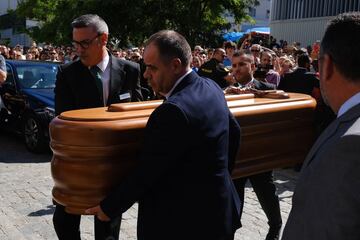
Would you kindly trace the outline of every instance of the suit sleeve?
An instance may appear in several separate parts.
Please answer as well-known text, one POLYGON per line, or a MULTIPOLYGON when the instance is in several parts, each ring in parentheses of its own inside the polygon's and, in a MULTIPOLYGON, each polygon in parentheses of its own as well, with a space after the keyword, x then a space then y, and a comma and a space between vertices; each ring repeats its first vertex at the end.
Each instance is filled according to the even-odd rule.
POLYGON ((286 84, 287 80, 285 76, 282 76, 280 79, 280 84, 279 82, 278 89, 281 90, 286 91, 286 84))
POLYGON ((175 104, 165 103, 156 109, 149 119, 145 134, 145 138, 140 158, 140 162, 135 171, 127 178, 111 193, 100 203, 101 207, 105 214, 111 218, 118 216, 124 212, 145 195, 149 191, 153 188, 159 179, 163 179, 163 176, 174 168, 178 167, 178 163, 181 159, 182 153, 187 150, 185 138, 188 134, 188 122, 186 116, 175 104))
POLYGON ((73 97, 71 93, 72 92, 69 85, 64 76, 63 70, 61 66, 60 67, 59 65, 58 70, 56 77, 56 81, 54 90, 55 96, 55 111, 56 115, 58 115, 65 111, 71 110, 75 104, 74 101, 73 97))
POLYGON ((241 132, 240 127, 237 121, 234 117, 230 111, 229 112, 229 147, 228 160, 229 158, 228 166, 230 173, 231 173, 235 166, 236 157, 239 149, 240 143, 241 132))

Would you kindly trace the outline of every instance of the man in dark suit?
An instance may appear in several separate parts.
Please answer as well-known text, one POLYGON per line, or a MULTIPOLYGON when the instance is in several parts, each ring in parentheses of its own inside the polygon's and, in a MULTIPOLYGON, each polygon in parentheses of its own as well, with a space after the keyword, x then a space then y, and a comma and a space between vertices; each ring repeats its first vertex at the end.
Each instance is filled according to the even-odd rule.
POLYGON ((100 219, 107 220, 112 219, 124 212, 137 201, 139 202, 138 223, 138 239, 177 240, 196 240, 200 239, 221 240, 229 240, 234 238, 234 233, 239 226, 239 213, 240 203, 229 172, 229 157, 233 163, 239 145, 240 131, 239 126, 229 110, 223 93, 216 83, 200 77, 190 69, 191 57, 191 49, 185 38, 176 32, 165 30, 152 35, 146 44, 144 55, 144 61, 146 65, 145 77, 149 79, 151 86, 155 92, 167 98, 151 115, 146 126, 145 138, 138 168, 97 206, 88 210, 87 213, 96 214, 100 219))
POLYGON ((360 116, 360 67, 358 59, 360 52, 360 12, 342 14, 334 18, 327 27, 321 45, 319 62, 320 76, 320 86, 322 94, 326 102, 338 116, 319 137, 306 158, 294 192, 292 208, 283 235, 283 240, 324 240, 341 239, 345 240, 360 239, 360 116))
POLYGON ((291 92, 302 93, 312 95, 315 88, 319 89, 319 80, 314 73, 310 73, 310 57, 306 54, 302 54, 297 57, 298 66, 295 71, 286 74, 281 80, 278 88, 287 92, 291 92))
MULTIPOLYGON (((106 48, 108 37, 108 28, 106 23, 99 16, 90 14, 81 16, 73 21, 72 25, 73 29, 73 43, 79 58, 78 60, 59 67, 57 77, 55 90, 55 111, 57 115, 69 110, 89 108, 107 106, 113 103, 142 100, 139 78, 140 76, 139 65, 134 63, 116 58, 110 55, 106 48)), ((56 207, 53 218, 54 227, 59 240, 80 239, 80 233, 79 228, 81 216, 66 213, 62 205, 55 203, 56 207)), ((99 221, 95 216, 95 240, 118 239, 120 226, 121 217, 114 219, 111 223, 99 221)))
MULTIPOLYGON (((266 240, 273 240, 278 239, 280 230, 282 225, 282 221, 280 211, 279 200, 276 192, 276 188, 273 182, 273 172, 271 171, 240 178, 233 180, 242 203, 244 200, 244 190, 246 181, 249 180, 267 217, 269 226, 269 231, 266 237, 266 240)), ((275 89, 275 85, 256 80, 253 76, 253 72, 256 70, 254 58, 252 55, 241 52, 234 52, 232 59, 232 72, 234 77, 237 82, 235 86, 243 88, 254 88, 258 90, 268 90, 275 89)), ((241 219, 242 209, 241 207, 240 217, 241 219)))

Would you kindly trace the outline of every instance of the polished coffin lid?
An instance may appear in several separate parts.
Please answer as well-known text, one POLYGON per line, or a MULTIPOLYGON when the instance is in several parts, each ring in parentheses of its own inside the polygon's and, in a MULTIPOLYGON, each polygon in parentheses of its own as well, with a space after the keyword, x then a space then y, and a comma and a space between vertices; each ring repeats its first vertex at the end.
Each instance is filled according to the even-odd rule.
MULTIPOLYGON (((68 111, 63 113, 52 121, 50 125, 51 145, 54 154, 51 165, 52 174, 54 181, 53 196, 55 200, 65 206, 68 212, 83 214, 84 209, 98 204, 114 186, 120 183, 123 178, 136 166, 137 158, 143 136, 143 131, 146 125, 148 118, 154 109, 163 102, 157 100, 144 102, 114 104, 108 107, 68 111)), ((303 161, 314 140, 313 111, 316 104, 315 100, 307 95, 295 93, 289 93, 290 98, 284 99, 255 98, 253 94, 233 95, 226 96, 229 108, 240 124, 242 130, 240 150, 237 156, 235 167, 232 176, 236 178, 271 170, 275 168, 291 166, 303 161)))

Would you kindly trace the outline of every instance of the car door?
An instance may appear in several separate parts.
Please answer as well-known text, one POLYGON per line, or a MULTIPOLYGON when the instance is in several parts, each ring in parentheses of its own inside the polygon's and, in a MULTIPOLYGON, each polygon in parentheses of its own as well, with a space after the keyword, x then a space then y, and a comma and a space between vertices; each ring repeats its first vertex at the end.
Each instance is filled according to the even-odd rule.
POLYGON ((20 119, 21 115, 25 108, 25 96, 19 93, 17 86, 16 80, 15 69, 10 64, 6 64, 7 72, 7 77, 6 81, 2 84, 1 89, 1 95, 2 101, 1 112, 2 116, 1 119, 5 124, 10 125, 15 125, 19 124, 20 119))

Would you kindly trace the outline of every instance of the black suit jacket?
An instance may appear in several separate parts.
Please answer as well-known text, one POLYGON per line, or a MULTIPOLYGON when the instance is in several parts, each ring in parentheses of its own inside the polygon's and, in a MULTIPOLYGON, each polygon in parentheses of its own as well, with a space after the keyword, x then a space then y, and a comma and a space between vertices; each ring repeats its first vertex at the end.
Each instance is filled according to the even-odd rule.
MULTIPOLYGON (((57 115, 65 111, 79 109, 101 107, 104 105, 95 82, 95 79, 88 68, 79 60, 63 65, 61 65, 58 69, 55 91, 55 111, 57 115)), ((134 101, 141 101, 142 99, 140 83, 140 70, 138 64, 128 61, 119 59, 113 56, 109 55, 110 73, 110 87, 107 105, 114 103, 134 101), (130 98, 120 100, 119 95, 130 93, 130 98)))
MULTIPOLYGON (((253 86, 252 87, 258 90, 271 90, 276 88, 277 87, 273 84, 261 81, 259 81, 253 78, 252 81, 253 86)), ((235 87, 239 87, 240 85, 239 83, 235 83, 234 85, 235 87)))
POLYGON ((234 159, 239 143, 240 129, 238 124, 228 109, 223 93, 216 83, 200 77, 195 73, 191 71, 175 89, 171 96, 151 114, 146 127, 144 143, 138 168, 115 190, 101 202, 101 207, 106 214, 112 218, 123 213, 137 201, 139 201, 138 224, 138 239, 177 239, 181 240, 216 239, 232 234, 239 226, 239 213, 240 201, 233 184, 228 167, 229 154, 234 159))
POLYGON ((254 87, 255 89, 262 90, 271 90, 276 88, 277 87, 273 84, 260 81, 259 81, 255 79, 253 79, 254 87))
POLYGON ((298 67, 294 72, 285 74, 283 78, 282 78, 278 87, 278 89, 284 90, 286 92, 291 92, 302 93, 306 94, 311 95, 314 88, 315 87, 319 88, 319 81, 315 74, 307 71, 307 69, 298 67))

